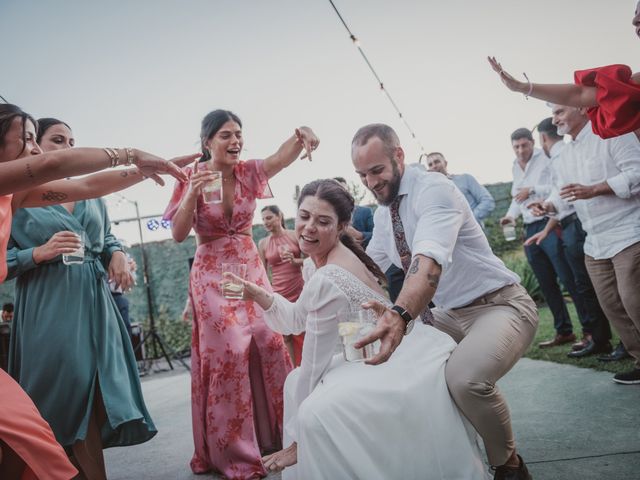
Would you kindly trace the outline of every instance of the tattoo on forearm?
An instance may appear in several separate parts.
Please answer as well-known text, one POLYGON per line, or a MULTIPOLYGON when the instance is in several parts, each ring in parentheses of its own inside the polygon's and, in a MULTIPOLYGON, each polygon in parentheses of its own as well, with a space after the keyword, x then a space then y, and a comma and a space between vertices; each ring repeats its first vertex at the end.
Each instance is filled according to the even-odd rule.
POLYGON ((417 258, 415 258, 412 263, 409 269, 408 270, 408 275, 414 274, 417 273, 419 265, 419 259, 417 258))
POLYGON ((35 178, 33 172, 29 163, 26 164, 26 169, 27 175, 30 179, 34 180, 35 178))
POLYGON ((133 170, 127 171, 128 170, 124 170, 119 174, 124 178, 131 176, 137 175, 138 172, 133 170))
POLYGON ((434 274, 428 273, 427 276, 428 281, 430 286, 435 289, 438 287, 440 276, 439 274, 434 274))
POLYGON ((54 202, 61 202, 65 201, 68 197, 67 193, 59 192, 48 191, 42 194, 42 199, 43 201, 54 202))

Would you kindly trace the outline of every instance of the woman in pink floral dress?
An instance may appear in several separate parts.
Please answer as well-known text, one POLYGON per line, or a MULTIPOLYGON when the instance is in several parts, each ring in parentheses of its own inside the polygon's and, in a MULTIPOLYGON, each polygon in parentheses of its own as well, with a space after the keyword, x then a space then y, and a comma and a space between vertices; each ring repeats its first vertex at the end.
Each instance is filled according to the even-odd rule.
POLYGON ((192 342, 192 416, 195 452, 190 465, 194 473, 213 471, 232 479, 251 479, 266 476, 260 454, 281 448, 284 380, 291 368, 291 362, 281 336, 270 330, 264 322, 262 310, 251 302, 224 299, 219 289, 222 263, 242 263, 247 265, 246 279, 270 289, 267 276, 252 237, 252 223, 257 198, 271 198, 268 179, 290 164, 306 149, 306 157, 320 142, 309 127, 301 127, 272 155, 263 160, 239 161, 243 143, 241 120, 234 114, 224 110, 215 110, 203 118, 201 133, 203 160, 213 159, 214 169, 222 172, 222 203, 205 203, 202 194, 203 185, 212 180, 212 173, 202 168, 185 168, 189 181, 177 183, 164 217, 172 221, 172 235, 180 243, 195 228, 198 246, 191 271, 189 291, 194 315, 192 342))

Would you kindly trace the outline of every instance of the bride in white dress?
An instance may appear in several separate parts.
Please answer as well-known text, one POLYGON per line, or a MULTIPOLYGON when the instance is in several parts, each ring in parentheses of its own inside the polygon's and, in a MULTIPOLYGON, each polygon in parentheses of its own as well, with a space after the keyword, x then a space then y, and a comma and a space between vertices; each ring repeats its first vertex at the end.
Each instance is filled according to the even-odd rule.
POLYGON ((354 205, 352 196, 334 180, 319 180, 306 185, 300 195, 295 230, 301 250, 311 258, 318 269, 305 286, 298 302, 292 303, 249 282, 245 282, 245 299, 253 300, 265 309, 265 320, 272 329, 283 334, 296 334, 306 330, 301 366, 290 373, 285 384, 285 401, 284 450, 262 458, 268 471, 284 470, 283 480, 354 479, 478 480, 488 478, 487 469, 483 463, 474 429, 458 410, 448 392, 444 374, 445 363, 456 344, 451 337, 430 326, 418 323, 387 363, 375 366, 345 361, 335 350, 339 341, 337 312, 357 308, 373 298, 391 307, 380 285, 385 276, 359 246, 345 233, 354 205))

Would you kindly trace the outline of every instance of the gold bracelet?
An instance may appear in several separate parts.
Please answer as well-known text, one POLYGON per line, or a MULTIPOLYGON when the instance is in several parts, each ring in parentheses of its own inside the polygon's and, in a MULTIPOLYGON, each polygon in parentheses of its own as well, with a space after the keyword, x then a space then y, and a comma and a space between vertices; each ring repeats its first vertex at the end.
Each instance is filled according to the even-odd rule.
POLYGON ((103 151, 106 152, 109 157, 110 161, 110 167, 113 168, 113 167, 117 166, 119 158, 118 152, 114 149, 112 148, 103 148, 103 151))
POLYGON ((126 161, 125 165, 130 166, 134 163, 134 156, 133 149, 128 147, 126 149, 125 147, 126 155, 126 161))

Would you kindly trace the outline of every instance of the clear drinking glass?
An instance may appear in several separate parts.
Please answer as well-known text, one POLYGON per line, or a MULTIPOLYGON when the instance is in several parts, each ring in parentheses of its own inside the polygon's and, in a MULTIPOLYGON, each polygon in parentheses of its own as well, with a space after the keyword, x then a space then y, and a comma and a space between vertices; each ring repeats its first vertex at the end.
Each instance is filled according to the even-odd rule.
POLYGON ((337 316, 338 322, 338 331, 342 340, 344 357, 347 362, 362 361, 372 357, 379 353, 380 349, 380 341, 378 340, 359 349, 353 348, 355 343, 375 329, 376 325, 376 319, 373 311, 362 309, 350 309, 338 312, 337 316))
POLYGON ((516 239, 516 231, 515 224, 511 223, 507 223, 502 226, 503 230, 504 237, 506 241, 512 241, 516 239))
POLYGON ((199 162, 199 168, 210 171, 213 174, 214 178, 203 186, 203 195, 205 203, 222 203, 222 172, 214 169, 213 160, 211 159, 204 162, 199 162))
POLYGON ((286 255, 291 252, 291 251, 287 245, 279 245, 278 248, 278 250, 281 260, 285 261, 286 259, 286 255))
POLYGON ((84 261, 85 240, 85 236, 84 232, 75 232, 79 239, 81 243, 80 247, 75 251, 67 254, 63 254, 62 257, 63 264, 67 265, 78 264, 82 264, 84 261))
POLYGON ((243 283, 232 276, 231 274, 244 280, 246 276, 247 264, 231 263, 222 263, 222 290, 223 296, 227 299, 242 299, 244 287, 243 283))

